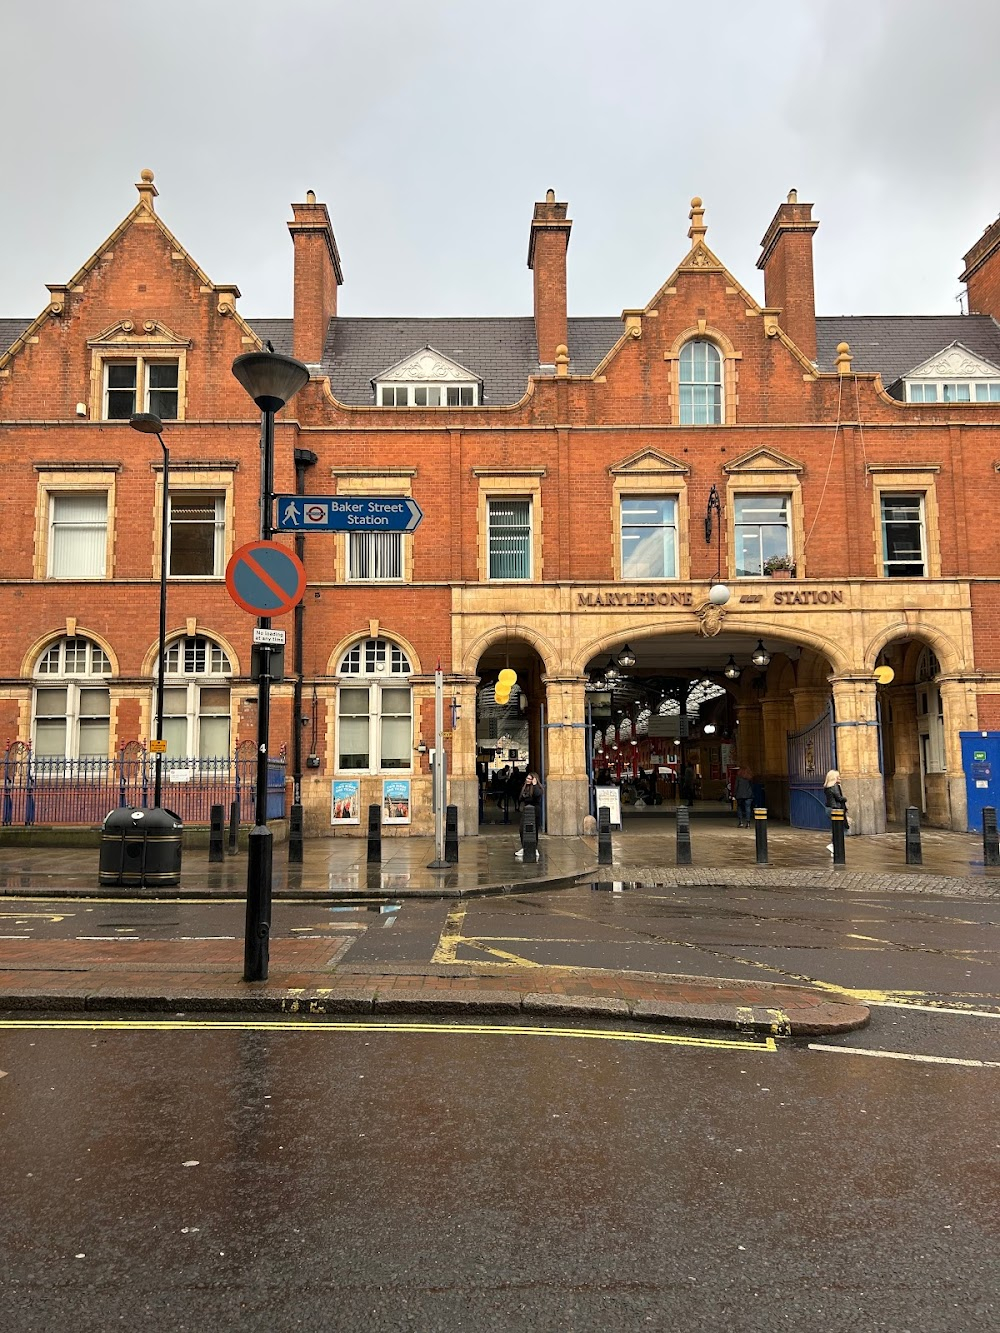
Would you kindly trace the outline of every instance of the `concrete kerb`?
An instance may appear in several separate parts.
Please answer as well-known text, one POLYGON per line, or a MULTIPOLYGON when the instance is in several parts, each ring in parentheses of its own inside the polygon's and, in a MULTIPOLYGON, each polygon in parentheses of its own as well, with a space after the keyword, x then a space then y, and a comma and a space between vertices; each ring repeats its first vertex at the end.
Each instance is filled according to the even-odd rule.
POLYGON ((474 991, 464 995, 403 988, 380 989, 376 984, 337 992, 335 987, 266 988, 268 983, 253 983, 239 991, 215 985, 166 995, 122 986, 55 994, 43 986, 28 986, 18 993, 0 997, 0 1013, 53 1012, 83 1014, 131 1013, 273 1015, 320 1019, 326 1017, 421 1019, 510 1017, 568 1022, 589 1018, 618 1024, 629 1023, 667 1027, 694 1027, 771 1037, 800 1037, 848 1032, 867 1025, 870 1013, 864 1005, 828 998, 801 1008, 727 1003, 694 1004, 673 999, 633 1000, 597 995, 575 996, 501 989, 474 991))

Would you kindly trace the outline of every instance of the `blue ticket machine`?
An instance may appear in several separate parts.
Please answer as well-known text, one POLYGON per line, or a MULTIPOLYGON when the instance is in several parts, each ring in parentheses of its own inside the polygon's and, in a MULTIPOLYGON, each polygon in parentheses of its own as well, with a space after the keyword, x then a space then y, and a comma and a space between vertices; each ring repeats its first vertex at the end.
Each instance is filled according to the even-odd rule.
POLYGON ((982 812, 984 807, 991 806, 1000 810, 1000 732, 959 732, 962 746, 963 768, 966 776, 968 832, 979 832, 982 828, 982 812))

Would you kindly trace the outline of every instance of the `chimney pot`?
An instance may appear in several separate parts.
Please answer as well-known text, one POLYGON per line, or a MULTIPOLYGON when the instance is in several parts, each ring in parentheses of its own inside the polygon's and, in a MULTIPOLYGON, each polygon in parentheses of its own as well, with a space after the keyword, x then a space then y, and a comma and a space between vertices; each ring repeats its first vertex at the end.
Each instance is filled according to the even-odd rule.
POLYGON ((534 318, 538 360, 540 366, 555 367, 557 350, 568 345, 566 255, 572 223, 567 216, 568 204, 556 201, 554 190, 548 189, 544 201, 535 203, 530 232, 527 263, 533 274, 534 318))
POLYGON ((779 311, 780 326, 809 360, 815 363, 817 354, 812 238, 819 225, 812 217, 812 203, 799 202, 797 190, 791 189, 785 202, 779 206, 761 242, 762 252, 756 266, 764 272, 765 306, 779 311))
POLYGON ((308 190, 305 203, 292 205, 294 219, 287 224, 294 244, 293 355, 310 366, 320 365, 330 319, 336 317, 338 288, 343 282, 341 262, 326 204, 317 203, 314 191, 308 190))

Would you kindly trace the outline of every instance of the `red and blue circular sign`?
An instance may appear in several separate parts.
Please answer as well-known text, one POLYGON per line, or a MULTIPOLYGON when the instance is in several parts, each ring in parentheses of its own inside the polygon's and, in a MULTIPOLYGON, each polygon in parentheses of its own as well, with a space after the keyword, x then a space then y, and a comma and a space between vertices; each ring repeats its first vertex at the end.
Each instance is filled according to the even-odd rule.
POLYGON ((306 586, 306 571, 296 555, 274 542, 258 540, 243 545, 234 552, 227 565, 226 585, 231 598, 244 610, 254 615, 265 617, 286 614, 301 600, 306 586))

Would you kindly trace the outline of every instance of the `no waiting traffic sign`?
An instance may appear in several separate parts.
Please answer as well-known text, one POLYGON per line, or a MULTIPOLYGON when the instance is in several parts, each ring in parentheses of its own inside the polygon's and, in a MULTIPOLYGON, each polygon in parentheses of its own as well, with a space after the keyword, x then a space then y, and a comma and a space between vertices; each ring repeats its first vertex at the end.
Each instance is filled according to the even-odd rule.
POLYGON ((306 573, 301 561, 291 552, 273 542, 258 540, 243 545, 234 552, 228 563, 226 573, 226 585, 230 595, 236 604, 249 613, 259 616, 281 615, 291 610, 302 598, 306 583, 306 573))

